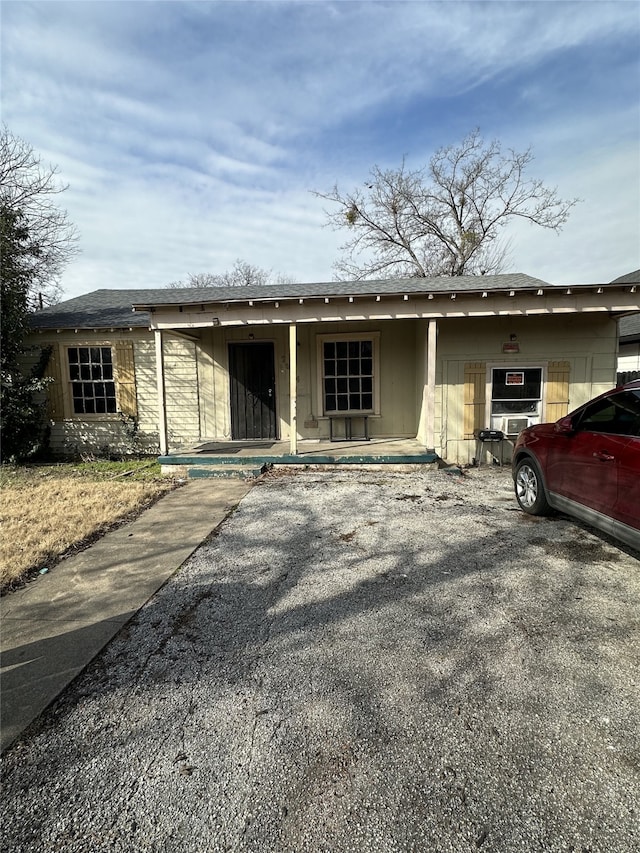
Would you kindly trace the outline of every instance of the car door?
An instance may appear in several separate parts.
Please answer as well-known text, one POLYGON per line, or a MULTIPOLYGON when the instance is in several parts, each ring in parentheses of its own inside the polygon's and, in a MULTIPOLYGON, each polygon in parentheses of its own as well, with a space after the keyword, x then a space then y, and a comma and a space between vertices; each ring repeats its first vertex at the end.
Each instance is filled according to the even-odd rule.
POLYGON ((618 499, 616 504, 614 516, 617 521, 634 528, 640 529, 640 432, 638 436, 632 437, 624 449, 619 461, 618 484, 618 499))
POLYGON ((558 490, 560 494, 592 509, 610 516, 616 504, 618 495, 619 459, 628 440, 614 435, 594 432, 585 429, 577 432, 568 439, 562 463, 557 466, 560 482, 558 490))
POLYGON ((626 449, 631 439, 629 434, 632 419, 625 404, 624 392, 612 393, 588 405, 574 417, 574 432, 568 437, 560 459, 556 460, 556 473, 558 481, 557 491, 567 498, 612 518, 618 504, 620 468, 621 460, 625 458, 626 449))
POLYGON ((624 390, 618 400, 620 405, 624 405, 628 424, 625 429, 629 434, 629 440, 619 458, 618 469, 618 497, 614 514, 615 520, 636 529, 640 529, 640 388, 624 390))

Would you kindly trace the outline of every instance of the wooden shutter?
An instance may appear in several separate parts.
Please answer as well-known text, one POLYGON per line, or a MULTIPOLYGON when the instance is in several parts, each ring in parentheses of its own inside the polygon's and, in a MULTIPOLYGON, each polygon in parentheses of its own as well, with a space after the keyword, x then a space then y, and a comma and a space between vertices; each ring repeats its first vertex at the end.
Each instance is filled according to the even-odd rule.
POLYGON ((49 358, 44 374, 44 378, 51 380, 47 385, 47 409, 48 417, 53 421, 60 421, 64 419, 64 397, 63 376, 66 376, 66 365, 61 364, 65 352, 59 344, 55 343, 50 346, 51 351, 49 358))
POLYGON ((132 341, 125 340, 116 342, 115 349, 115 373, 117 386, 116 391, 119 410, 130 417, 137 417, 137 401, 135 375, 134 350, 132 341))
POLYGON ((553 422, 563 417, 568 413, 569 400, 569 385, 570 363, 566 361, 555 361, 548 364, 547 373, 546 404, 546 409, 545 420, 549 422, 553 422))
POLYGON ((485 420, 486 385, 486 366, 484 362, 465 363, 464 370, 464 404, 463 427, 465 439, 472 439, 476 430, 486 427, 485 420))

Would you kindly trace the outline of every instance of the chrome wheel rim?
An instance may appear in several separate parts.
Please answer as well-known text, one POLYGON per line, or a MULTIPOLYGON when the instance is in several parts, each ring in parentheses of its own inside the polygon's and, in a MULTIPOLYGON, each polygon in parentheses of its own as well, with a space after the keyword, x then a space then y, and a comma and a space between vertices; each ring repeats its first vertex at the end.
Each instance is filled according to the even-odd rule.
POLYGON ((535 504, 538 496, 538 479, 534 470, 528 465, 523 465, 518 471, 516 478, 516 492, 518 500, 523 507, 530 508, 535 504))

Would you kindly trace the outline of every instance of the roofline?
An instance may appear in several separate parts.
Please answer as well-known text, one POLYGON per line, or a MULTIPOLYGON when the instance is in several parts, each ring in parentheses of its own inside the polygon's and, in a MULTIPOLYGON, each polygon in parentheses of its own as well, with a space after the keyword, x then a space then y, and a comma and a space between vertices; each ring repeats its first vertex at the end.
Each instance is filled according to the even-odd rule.
POLYGON ((350 292, 314 294, 283 295, 272 294, 264 296, 225 297, 220 299, 205 298, 167 302, 160 301, 132 303, 132 312, 153 312, 158 308, 166 308, 193 307, 205 305, 222 305, 247 303, 251 305, 255 303, 294 302, 304 303, 308 301, 334 299, 360 300, 375 297, 390 297, 397 298, 404 295, 413 297, 426 296, 431 299, 440 296, 484 294, 519 293, 533 292, 547 295, 554 293, 561 295, 570 295, 575 291, 595 291, 600 294, 606 290, 627 290, 635 293, 637 285, 633 283, 626 284, 613 282, 597 284, 555 285, 540 282, 540 284, 506 286, 502 287, 466 287, 458 289, 454 287, 443 289, 426 288, 422 290, 416 290, 410 287, 384 291, 350 292))

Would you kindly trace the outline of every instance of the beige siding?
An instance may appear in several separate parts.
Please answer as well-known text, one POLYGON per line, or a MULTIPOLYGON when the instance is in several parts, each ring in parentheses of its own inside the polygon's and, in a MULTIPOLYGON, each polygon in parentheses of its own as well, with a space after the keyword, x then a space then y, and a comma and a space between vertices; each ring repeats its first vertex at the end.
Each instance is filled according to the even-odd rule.
POLYGON ((231 435, 230 388, 229 373, 229 344, 253 341, 273 342, 274 346, 276 388, 275 388, 278 437, 287 438, 289 434, 288 425, 289 414, 288 369, 288 328, 251 327, 251 329, 227 328, 216 328, 204 331, 198 353, 198 378, 200 386, 200 401, 201 439, 229 440, 231 435))
MULTIPOLYGON (((535 365, 543 367, 546 381, 544 418, 553 420, 611 386, 615 380, 617 351, 616 323, 601 313, 584 315, 439 319, 436 360, 435 445, 439 454, 451 461, 468 462, 475 454, 474 429, 488 425, 488 405, 485 391, 489 367, 535 365), (519 354, 503 354, 502 345, 514 337, 520 347, 519 354)), ((199 330, 199 341, 163 332, 167 425, 170 448, 185 447, 204 439, 227 439, 231 438, 228 350, 230 342, 269 341, 274 343, 278 437, 285 440, 289 437, 289 326, 285 325, 221 327, 199 330)), ((318 350, 318 335, 378 333, 379 413, 370 418, 370 434, 375 437, 417 436, 419 430, 426 374, 427 320, 404 319, 315 323, 298 325, 298 435, 304 439, 328 438, 328 421, 323 416, 318 350)), ((51 391, 52 445, 58 452, 126 452, 132 440, 120 415, 76 417, 72 414, 67 375, 66 347, 73 345, 111 345, 117 354, 119 407, 137 418, 139 449, 158 450, 158 409, 154 339, 151 331, 71 332, 31 336, 35 346, 55 345, 50 372, 55 381, 51 391)))
POLYGON ((28 342, 35 350, 49 346, 53 347, 47 374, 54 380, 47 392, 50 423, 50 449, 59 455, 104 454, 124 454, 134 452, 156 453, 158 449, 157 426, 158 422, 155 386, 155 363, 152 334, 144 330, 131 332, 121 331, 110 332, 70 331, 52 335, 32 335, 28 342), (73 414, 69 385, 66 350, 68 346, 84 346, 104 345, 113 347, 116 370, 118 407, 134 419, 123 418, 120 414, 107 415, 77 416, 73 414))
POLYGON ((553 361, 548 363, 547 368, 545 403, 546 408, 545 419, 549 421, 555 421, 565 416, 568 412, 571 364, 567 361, 553 361))
POLYGON ((156 369, 155 347, 153 339, 135 340, 134 354, 136 369, 136 384, 139 425, 141 431, 153 435, 156 445, 158 444, 158 426, 159 420, 156 369))
POLYGON ((463 438, 468 439, 473 439, 477 431, 483 428, 487 422, 485 415, 486 383, 486 364, 482 362, 465 362, 464 367, 463 406, 463 438))
POLYGON ((484 366, 485 371, 496 366, 540 365, 544 368, 546 381, 542 417, 546 420, 554 420, 615 384, 616 352, 616 323, 607 317, 596 313, 566 317, 552 316, 441 320, 439 324, 438 357, 442 372, 439 391, 444 415, 441 427, 442 454, 450 461, 469 462, 476 454, 476 444, 470 433, 472 408, 474 427, 480 426, 479 410, 484 407, 483 426, 490 424, 487 398, 480 406, 476 402, 481 392, 477 385, 471 395, 468 369, 465 377, 465 366, 473 363, 484 366), (510 341, 513 334, 520 347, 518 354, 503 354, 502 344, 510 341))
POLYGON ((619 372, 632 371, 640 371, 640 344, 625 344, 620 346, 617 368, 619 372))
POLYGON ((136 375, 134 353, 134 345, 132 340, 118 340, 113 349, 115 369, 114 377, 116 381, 118 408, 128 418, 136 419, 138 413, 137 408, 136 385, 136 375))
POLYGON ((380 414, 370 417, 370 434, 374 437, 413 437, 417 434, 420 407, 422 396, 422 385, 418 394, 419 374, 416 326, 425 327, 423 322, 411 320, 400 320, 375 323, 327 323, 297 328, 300 342, 299 355, 300 364, 298 381, 303 390, 303 409, 299 400, 299 433, 304 438, 328 439, 329 431, 328 420, 323 417, 323 404, 319 378, 317 336, 334 334, 379 332, 380 414), (318 421, 318 428, 304 427, 304 421, 312 412, 318 421), (310 357, 311 370, 307 373, 301 353, 310 357), (311 392, 307 394, 307 381, 311 392))
POLYGON ((167 430, 169 449, 173 450, 194 444, 200 440, 200 421, 198 379, 198 368, 195 342, 172 336, 166 332, 163 337, 164 370, 165 380, 165 399, 167 430))

